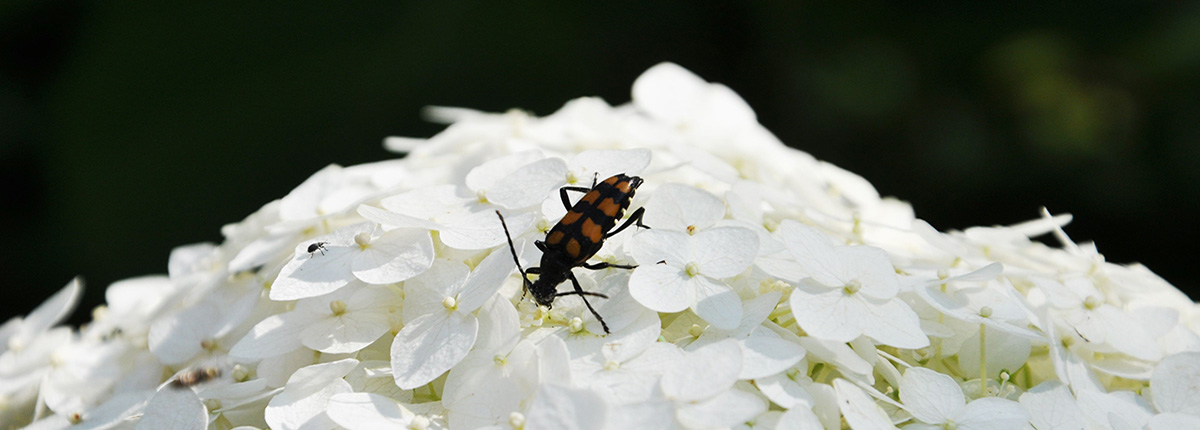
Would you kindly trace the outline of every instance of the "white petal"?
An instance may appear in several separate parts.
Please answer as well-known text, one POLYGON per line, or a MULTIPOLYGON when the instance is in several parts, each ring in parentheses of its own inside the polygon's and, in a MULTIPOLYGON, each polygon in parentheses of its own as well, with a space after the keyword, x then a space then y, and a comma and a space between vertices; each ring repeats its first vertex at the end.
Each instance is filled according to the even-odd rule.
POLYGON ((452 297, 458 292, 462 290, 462 286, 470 274, 470 269, 462 262, 438 259, 433 262, 430 269, 418 276, 405 282, 404 287, 403 320, 408 323, 421 316, 435 313, 444 312, 443 301, 446 297, 452 297))
POLYGON ((584 186, 591 185, 582 183, 582 179, 590 179, 593 172, 599 182, 607 178, 621 173, 631 176, 635 176, 639 174, 650 164, 652 152, 648 149, 642 148, 635 149, 615 150, 606 149, 598 150, 589 150, 581 152, 572 159, 570 164, 572 172, 581 172, 586 177, 580 177, 581 182, 577 185, 584 186))
POLYGON ((180 313, 162 318, 155 322, 150 328, 148 336, 148 348, 165 364, 174 365, 183 364, 203 350, 201 343, 206 340, 211 340, 217 327, 221 325, 225 315, 213 304, 204 302, 187 309, 180 313))
POLYGON ((692 260, 689 251, 690 238, 686 233, 655 228, 650 230, 639 232, 633 239, 631 254, 635 261, 643 267, 657 264, 662 260, 666 266, 682 267, 692 260))
POLYGON ((1020 396, 1019 402, 1031 416, 1030 422, 1037 430, 1064 430, 1085 428, 1085 420, 1073 396, 1068 388, 1059 381, 1047 381, 1029 390, 1020 396))
POLYGON ((147 319, 161 309, 169 294, 175 291, 175 288, 167 277, 159 276, 145 276, 117 281, 110 285, 105 292, 105 300, 110 312, 115 315, 143 316, 147 319))
POLYGON ((474 343, 477 335, 478 321, 476 317, 458 312, 440 312, 423 316, 407 324, 395 338, 391 348, 391 358, 393 373, 397 385, 404 389, 411 389, 424 385, 444 373, 463 359, 474 343))
POLYGON ((31 341, 31 337, 35 336, 45 331, 66 317, 76 305, 83 291, 83 287, 80 278, 74 278, 64 287, 37 307, 22 320, 20 333, 15 336, 25 342, 31 341))
POLYGON ((137 425, 136 430, 202 430, 208 428, 208 412, 201 400, 192 389, 184 387, 178 387, 167 386, 157 392, 146 405, 145 413, 137 425))
POLYGON ((833 385, 838 397, 838 405, 847 423, 855 430, 896 429, 885 411, 876 404, 874 400, 865 393, 859 387, 848 381, 840 378, 834 381, 833 385))
POLYGON ((373 241, 355 257, 351 265, 352 271, 357 278, 371 284, 388 284, 404 281, 422 273, 430 267, 434 258, 433 242, 430 235, 427 231, 415 229, 397 229, 386 233, 373 241))
POLYGON ((835 290, 818 295, 808 294, 797 288, 792 293, 789 302, 794 316, 799 326, 812 336, 833 341, 848 342, 863 334, 857 323, 853 319, 865 314, 861 303, 847 296, 840 290, 835 290))
POLYGON ((270 316, 256 324, 246 336, 239 340, 229 352, 230 356, 251 360, 265 358, 287 353, 301 347, 301 341, 299 335, 308 323, 314 320, 318 316, 295 312, 289 312, 270 316))
POLYGON ((806 387, 807 391, 812 395, 814 400, 813 411, 818 417, 827 429, 840 428, 841 426, 840 401, 839 396, 834 386, 828 384, 818 383, 813 383, 806 387))
POLYGON ((820 175, 824 177, 829 183, 829 188, 835 190, 840 198, 851 201, 857 206, 866 206, 878 203, 881 196, 867 180, 856 174, 824 161, 820 161, 818 166, 820 175))
POLYGON ((1200 353, 1190 352, 1171 355, 1164 359, 1156 366, 1150 382, 1153 393, 1153 401, 1159 412, 1182 413, 1200 416, 1200 353))
POLYGON ((767 403, 757 396, 743 391, 734 389, 722 392, 714 397, 697 402, 683 405, 677 410, 677 419, 688 428, 725 428, 749 421, 754 417, 766 411, 767 403))
POLYGON ((930 344, 928 338, 921 329, 919 319, 915 312, 905 303, 898 299, 893 299, 879 306, 868 303, 864 306, 867 314, 860 314, 860 326, 864 334, 877 342, 903 349, 913 349, 922 348, 930 344))
MULTIPOLYGON (((803 266, 796 262, 790 251, 785 250, 759 256, 753 263, 759 268, 769 275, 776 278, 795 282, 808 276, 803 266)), ((759 242, 761 246, 764 242, 759 242)))
MULTIPOLYGON (((507 243, 503 228, 493 209, 484 209, 454 218, 439 230, 441 241, 446 245, 456 249, 473 250, 490 248, 507 243)), ((505 212, 505 220, 513 235, 526 230, 533 224, 535 217, 530 213, 513 213, 505 212)))
POLYGON ((834 248, 841 262, 840 275, 844 281, 856 280, 861 287, 858 293, 876 300, 887 300, 895 297, 899 290, 899 280, 887 254, 883 249, 867 246, 839 246, 834 248))
POLYGON ((805 355, 805 350, 798 344, 775 336, 755 335, 742 342, 744 365, 738 379, 755 379, 779 373, 798 363, 805 355))
POLYGON ((521 339, 520 317, 512 303, 502 297, 495 297, 483 305, 476 314, 479 321, 477 340, 474 345, 474 349, 480 351, 491 351, 504 352, 511 351, 521 339))
POLYGON ((1200 429, 1200 416, 1175 413, 1164 413, 1152 417, 1146 426, 1147 430, 1164 430, 1187 429, 1200 429))
POLYGON ((1111 305, 1104 305, 1092 313, 1099 318, 1094 317, 1092 320, 1102 325, 1105 333, 1104 339, 1114 348, 1126 354, 1143 360, 1152 361, 1160 360, 1162 356, 1162 349, 1137 321, 1126 312, 1111 305))
MULTIPOLYGON (((358 247, 348 240, 326 244, 323 256, 321 252, 310 254, 306 251, 311 244, 324 240, 319 238, 309 242, 302 242, 296 246, 292 260, 285 265, 271 287, 269 295, 272 300, 293 300, 326 294, 349 284, 354 278, 351 272, 351 264, 358 253, 354 250, 358 247)), ((356 231, 360 232, 369 231, 359 228, 340 234, 343 235, 356 231)))
POLYGON ((541 386, 531 404, 526 419, 526 426, 530 429, 597 430, 604 428, 608 412, 608 408, 602 397, 592 391, 583 389, 574 389, 554 383, 548 383, 541 386))
POLYGON ((639 312, 634 322, 626 325, 623 329, 615 331, 605 338, 604 345, 601 351, 602 356, 607 360, 612 360, 618 362, 625 362, 631 360, 656 343, 661 333, 661 322, 656 312, 639 312))
POLYGON ((794 380, 788 377, 786 373, 778 373, 764 378, 754 380, 755 384, 765 396, 774 403, 786 409, 799 408, 810 408, 815 404, 813 398, 801 384, 794 380))
MULTIPOLYGON (((638 304, 628 291, 629 280, 631 275, 630 271, 611 272, 601 278, 597 287, 597 291, 607 294, 610 299, 590 302, 603 317, 614 334, 618 332, 645 329, 655 331, 654 338, 656 339, 661 328, 661 323, 656 312, 638 304), (644 318, 654 319, 652 323, 645 322, 644 318)), ((586 330, 597 335, 604 333, 601 325, 590 313, 581 308, 579 312, 584 320, 586 330)))
POLYGON ((736 328, 741 321, 742 313, 742 303, 740 298, 731 288, 720 281, 711 279, 705 276, 701 275, 691 278, 687 283, 693 292, 695 304, 692 308, 696 314, 717 328, 727 330, 736 328))
POLYGON ((390 330, 388 314, 386 310, 348 312, 340 316, 331 316, 316 321, 304 328, 300 335, 303 345, 311 349, 327 353, 348 353, 358 351, 373 343, 390 330))
POLYGON ((779 420, 776 430, 824 430, 824 427, 809 405, 795 408, 788 409, 779 420))
POLYGON ((222 402, 221 409, 228 409, 256 401, 274 394, 268 387, 267 381, 262 378, 257 378, 242 382, 237 382, 226 384, 214 384, 199 386, 196 390, 201 400, 214 399, 237 399, 237 402, 227 403, 222 402))
POLYGON ((476 191, 486 189, 518 169, 529 164, 544 158, 539 151, 531 150, 510 154, 490 160, 472 169, 465 177, 465 183, 471 189, 476 191))
POLYGON ((620 413, 609 414, 609 429, 619 430, 626 429, 676 429, 674 414, 675 410, 672 402, 658 398, 654 398, 620 406, 620 413))
POLYGON ((1124 396, 1119 392, 1105 393, 1090 391, 1076 391, 1077 403, 1085 416, 1095 422, 1106 423, 1117 421, 1123 422, 1136 428, 1141 428, 1154 415, 1148 405, 1143 404, 1140 399, 1136 399, 1128 393, 1124 396))
POLYGON ((515 268, 512 261, 512 254, 505 248, 500 248, 495 250, 480 262, 469 275, 458 295, 459 303, 459 311, 464 312, 471 312, 481 306, 497 292, 515 268))
POLYGON ((775 309, 779 303, 782 293, 778 291, 771 291, 743 302, 743 313, 742 319, 736 331, 730 332, 730 334, 736 337, 742 337, 747 336, 754 332, 758 331, 762 324, 775 309))
POLYGON ((635 269, 629 279, 629 293, 637 302, 653 310, 660 312, 678 312, 688 308, 693 302, 693 295, 692 286, 683 279, 686 275, 681 268, 672 266, 657 264, 644 264, 635 269))
POLYGON ((262 237, 244 246, 228 264, 228 270, 232 273, 244 272, 269 263, 283 256, 285 251, 303 237, 300 233, 292 231, 273 233, 262 237))
POLYGON ((396 428, 401 428, 409 424, 410 418, 405 415, 400 405, 393 400, 380 395, 369 393, 342 393, 330 397, 327 413, 330 419, 338 425, 350 430, 372 430, 396 428))
POLYGON ((55 414, 37 420, 22 428, 24 430, 67 430, 74 426, 65 416, 55 414))
POLYGON ((337 361, 312 365, 300 369, 293 373, 282 392, 271 399, 264 413, 264 418, 273 430, 322 430, 331 428, 334 424, 325 413, 329 398, 337 394, 352 392, 349 384, 342 378, 360 363, 352 358, 337 361))
POLYGON ((984 397, 971 402, 956 420, 961 430, 1005 430, 1019 428, 1030 420, 1030 416, 1018 402, 994 397, 984 397))
POLYGON ((258 376, 265 381, 268 387, 275 388, 283 387, 291 376, 299 369, 314 363, 315 358, 313 352, 307 349, 297 347, 294 351, 269 357, 262 360, 257 367, 256 371, 258 376))
POLYGON ((317 209, 322 198, 335 187, 341 176, 342 167, 335 164, 331 164, 315 173, 281 199, 279 210, 280 216, 283 220, 306 220, 319 216, 317 209))
MULTIPOLYGON (((1074 392, 1087 391, 1096 391, 1101 392, 1105 389, 1093 371, 1090 364, 1081 357, 1064 346, 1061 341, 1049 341, 1050 357, 1054 365, 1054 369, 1059 379, 1071 387, 1074 392)), ((1047 324, 1048 338, 1053 339, 1061 339, 1054 334, 1055 323, 1047 324)))
POLYGON ((434 230, 442 227, 438 224, 424 219, 363 204, 357 208, 357 213, 366 219, 380 224, 388 229, 393 228, 420 228, 430 230, 434 230))
POLYGON ((685 231, 690 226, 701 228, 708 227, 725 216, 725 206, 721 199, 706 191, 690 186, 674 183, 668 183, 659 187, 647 203, 643 222, 655 229, 685 231))
POLYGON ((551 381, 555 384, 560 384, 565 387, 572 386, 572 377, 570 365, 570 353, 564 341, 558 337, 552 336, 544 339, 537 345, 539 381, 551 381))
POLYGON ((958 384, 949 376, 921 367, 912 367, 907 370, 902 377, 899 388, 900 400, 914 417, 929 424, 940 424, 956 418, 966 405, 963 393, 958 384))
POLYGON ((325 412, 330 398, 335 395, 352 392, 350 385, 341 379, 330 383, 315 392, 300 394, 290 392, 286 389, 281 393, 272 398, 264 412, 263 417, 272 430, 324 430, 331 429, 335 425, 325 412))
MULTIPOLYGON (((448 184, 425 186, 385 198, 380 201, 380 206, 390 212, 428 221, 438 220, 450 215, 462 212, 465 208, 478 199, 474 192, 464 187, 448 184)), ((363 212, 361 207, 359 213, 368 219, 373 219, 363 212)), ((410 226, 398 222, 397 226, 410 226)), ((385 221, 374 220, 386 225, 385 221)))
POLYGON ((508 354, 483 353, 471 355, 447 375, 442 396, 442 403, 448 409, 451 428, 476 428, 493 424, 502 419, 507 419, 511 412, 521 410, 523 405, 528 405, 536 388, 538 373, 537 349, 531 341, 523 340, 508 354))
POLYGON ((157 393, 153 390, 140 390, 116 394, 99 405, 91 408, 83 414, 83 421, 72 424, 62 415, 55 415, 39 420, 24 428, 30 430, 68 430, 129 428, 127 418, 135 414, 143 411, 150 397, 157 393), (119 426, 126 423, 125 427, 119 426))
POLYGON ((686 117, 693 110, 700 99, 700 95, 707 84, 703 79, 674 63, 660 63, 650 68, 635 80, 632 91, 634 104, 641 110, 668 121, 679 121, 686 117))
POLYGON ((559 158, 547 158, 526 165, 508 175, 493 185, 487 188, 486 195, 488 201, 509 209, 517 209, 533 206, 539 204, 565 183, 567 168, 566 162, 559 158))
MULTIPOLYGON (((775 232, 786 246, 797 263, 801 266, 801 270, 819 283, 828 287, 841 287, 846 280, 840 278, 841 264, 834 249, 834 245, 828 236, 809 226, 790 220, 783 220, 775 232)), ((787 279, 793 281, 796 279, 787 279)))
POLYGON ((290 376, 284 391, 302 395, 307 395, 323 389, 330 383, 339 381, 359 364, 359 360, 351 359, 344 359, 336 361, 311 365, 299 369, 290 376))
POLYGON ((690 244, 695 261, 698 265, 701 273, 716 278, 725 278, 734 276, 743 272, 753 261, 758 251, 758 237, 754 232, 748 229, 737 227, 716 227, 701 231, 694 235, 690 244))
POLYGON ((204 264, 206 259, 210 257, 216 248, 215 244, 209 243, 196 243, 198 244, 186 245, 177 247, 171 250, 168 262, 168 276, 172 279, 181 279, 189 275, 204 272, 206 268, 204 264))
POLYGON ((370 286, 366 286, 354 292, 346 301, 348 311, 353 311, 374 310, 391 312, 397 309, 403 301, 397 290, 388 287, 370 286))
POLYGON ((663 376, 661 382, 661 389, 666 396, 678 401, 691 401, 709 398, 729 389, 736 381, 741 368, 741 352, 736 341, 729 339, 704 346, 688 353, 674 364, 663 376), (706 375, 698 379, 697 375, 706 375))
MULTIPOLYGON (((1003 370, 1013 373, 1024 364, 1029 357, 1032 349, 1032 343, 1028 338, 1013 335, 1007 332, 995 330, 986 330, 986 365, 989 372, 994 376, 1003 370)), ((978 329, 970 337, 965 340, 959 350, 958 359, 959 366, 964 369, 979 369, 980 346, 978 329)))

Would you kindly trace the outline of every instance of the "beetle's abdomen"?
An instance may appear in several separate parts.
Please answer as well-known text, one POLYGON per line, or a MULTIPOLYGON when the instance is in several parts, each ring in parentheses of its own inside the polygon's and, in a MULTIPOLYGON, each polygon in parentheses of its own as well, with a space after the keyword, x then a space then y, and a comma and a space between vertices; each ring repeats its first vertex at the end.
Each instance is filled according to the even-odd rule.
POLYGON ((548 234, 545 241, 549 248, 559 250, 564 263, 576 265, 584 262, 595 254, 600 249, 607 234, 616 224, 630 204, 636 189, 642 182, 641 178, 619 174, 609 178, 598 184, 583 196, 548 234))

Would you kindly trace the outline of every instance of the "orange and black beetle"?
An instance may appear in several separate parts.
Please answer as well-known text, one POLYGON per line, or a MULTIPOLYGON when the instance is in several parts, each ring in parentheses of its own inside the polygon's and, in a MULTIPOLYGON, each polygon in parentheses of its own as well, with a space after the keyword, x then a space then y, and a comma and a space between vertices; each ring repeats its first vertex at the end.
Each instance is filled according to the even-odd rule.
POLYGON ((527 270, 521 269, 510 234, 500 212, 496 211, 503 225, 513 257, 521 274, 526 291, 530 292, 538 304, 550 307, 557 296, 579 295, 591 312, 601 324, 606 334, 610 332, 606 323, 587 300, 586 296, 609 298, 603 294, 583 291, 572 271, 576 266, 596 270, 611 268, 634 269, 634 265, 620 265, 603 262, 588 265, 587 260, 600 250, 605 239, 622 231, 632 224, 642 228, 649 228, 641 223, 644 208, 639 208, 619 227, 612 230, 630 204, 636 189, 644 182, 640 177, 617 174, 597 184, 594 179, 592 188, 574 187, 564 187, 560 189, 560 197, 568 212, 548 233, 544 241, 534 242, 543 253, 539 267, 532 267, 527 270), (574 291, 562 293, 557 292, 557 285, 568 279, 573 283, 574 291), (571 206, 566 191, 584 192, 584 196, 575 204, 571 206), (536 281, 530 282, 527 277, 529 273, 541 275, 536 281))

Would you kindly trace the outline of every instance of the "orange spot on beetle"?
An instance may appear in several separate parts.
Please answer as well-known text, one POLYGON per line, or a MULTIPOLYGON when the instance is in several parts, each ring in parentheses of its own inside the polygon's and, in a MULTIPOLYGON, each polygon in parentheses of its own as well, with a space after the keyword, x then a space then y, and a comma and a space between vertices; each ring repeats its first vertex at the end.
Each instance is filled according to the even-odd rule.
POLYGON ((598 199, 601 194, 597 191, 590 191, 584 195, 584 197, 579 201, 586 202, 590 204, 594 203, 598 199))
POLYGON ((561 219, 560 224, 565 226, 573 224, 583 215, 579 212, 572 211, 569 212, 561 219))
POLYGON ((566 246, 566 250, 568 254, 574 257, 579 257, 581 250, 581 245, 576 239, 572 238, 567 242, 566 246))
POLYGON ((608 178, 602 183, 613 185, 619 180, 619 176, 612 176, 608 178))
POLYGON ((603 239, 603 232, 600 225, 595 223, 592 219, 589 218, 584 220, 581 230, 584 236, 592 243, 600 243, 603 239))
POLYGON ((546 239, 546 243, 552 245, 556 245, 561 242, 564 235, 563 231, 555 231, 548 235, 546 239))
POLYGON ((611 197, 605 199, 599 203, 596 207, 607 216, 611 218, 616 218, 621 210, 621 206, 611 197))
POLYGON ((630 191, 630 183, 627 181, 623 181, 613 186, 617 189, 624 193, 629 193, 630 191))

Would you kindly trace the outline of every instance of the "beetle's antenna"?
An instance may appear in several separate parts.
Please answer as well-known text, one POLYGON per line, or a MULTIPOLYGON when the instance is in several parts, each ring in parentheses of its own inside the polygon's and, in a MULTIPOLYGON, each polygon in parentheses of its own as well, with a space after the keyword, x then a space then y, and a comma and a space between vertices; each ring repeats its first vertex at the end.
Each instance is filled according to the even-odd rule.
POLYGON ((531 288, 531 283, 528 279, 525 271, 520 265, 511 236, 507 227, 505 220, 499 210, 495 210, 496 213, 501 221, 512 256, 518 270, 521 273, 524 286, 527 291, 531 288))

